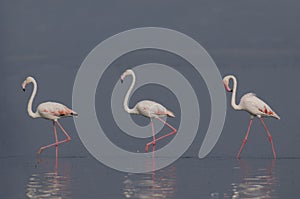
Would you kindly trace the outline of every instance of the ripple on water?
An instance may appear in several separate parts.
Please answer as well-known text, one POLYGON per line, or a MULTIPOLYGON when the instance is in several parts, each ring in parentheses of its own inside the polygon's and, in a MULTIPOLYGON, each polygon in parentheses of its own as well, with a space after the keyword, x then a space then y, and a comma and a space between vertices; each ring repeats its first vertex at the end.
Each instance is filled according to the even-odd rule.
POLYGON ((61 176, 54 172, 55 173, 40 173, 32 174, 27 185, 26 192, 26 196, 29 198, 36 199, 40 198, 55 199, 63 198, 63 199, 67 198, 71 198, 70 185, 70 179, 66 176, 61 176))
POLYGON ((129 174, 125 176, 125 180, 123 182, 123 193, 126 198, 132 198, 147 199, 154 198, 158 199, 173 198, 176 190, 176 172, 175 167, 169 167, 152 173, 146 174, 129 174))

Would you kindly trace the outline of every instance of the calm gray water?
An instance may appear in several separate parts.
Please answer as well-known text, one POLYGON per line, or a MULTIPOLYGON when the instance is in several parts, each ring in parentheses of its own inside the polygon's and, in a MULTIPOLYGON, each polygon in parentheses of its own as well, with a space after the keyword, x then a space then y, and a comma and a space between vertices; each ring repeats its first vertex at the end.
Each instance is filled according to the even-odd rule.
MULTIPOLYGON (((298 194, 299 180, 299 171, 300 161, 297 159, 257 159, 257 158, 238 160, 234 158, 222 158, 214 157, 200 160, 195 157, 185 157, 181 158, 173 164, 161 170, 144 174, 135 174, 118 172, 103 166, 93 159, 88 157, 61 157, 57 159, 54 157, 47 157, 36 159, 32 157, 13 157, 1 158, 1 178, 5 177, 5 181, 1 185, 1 198, 118 198, 161 199, 166 198, 172 199, 189 198, 206 198, 210 199, 227 198, 297 198, 298 194)), ((155 162, 148 163, 155 165, 155 162)))

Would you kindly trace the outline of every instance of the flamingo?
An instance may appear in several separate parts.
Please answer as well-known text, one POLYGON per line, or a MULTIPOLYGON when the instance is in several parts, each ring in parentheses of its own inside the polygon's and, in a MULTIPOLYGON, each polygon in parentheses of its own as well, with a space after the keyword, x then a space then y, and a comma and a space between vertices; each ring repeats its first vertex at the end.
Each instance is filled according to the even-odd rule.
POLYGON ((244 95, 241 99, 239 104, 237 106, 236 102, 236 98, 237 82, 236 77, 232 75, 227 75, 229 76, 224 77, 223 81, 225 88, 228 92, 232 92, 231 103, 233 109, 238 110, 243 110, 248 112, 251 116, 249 125, 244 139, 237 155, 238 160, 242 151, 247 141, 251 126, 254 118, 257 117, 259 118, 268 136, 271 145, 274 158, 275 160, 276 158, 276 153, 275 151, 272 137, 269 131, 264 122, 263 117, 272 117, 277 119, 281 118, 271 109, 269 105, 260 99, 253 93, 248 93, 244 95), (229 81, 233 79, 233 88, 232 90, 229 86, 229 81))
POLYGON ((53 126, 55 139, 55 143, 44 146, 39 149, 38 154, 42 153, 43 150, 50 147, 54 146, 58 147, 58 145, 67 142, 71 140, 71 138, 69 135, 58 121, 58 119, 63 118, 61 117, 77 116, 78 114, 64 105, 59 103, 53 102, 45 102, 38 105, 36 112, 32 112, 32 103, 37 91, 37 84, 34 78, 30 76, 26 78, 22 84, 22 88, 24 92, 27 85, 31 83, 32 83, 34 87, 30 98, 28 102, 27 109, 27 111, 30 117, 35 118, 42 118, 50 120, 54 121, 53 122, 53 126), (56 131, 56 123, 65 135, 67 139, 60 141, 58 141, 58 139, 56 131))
POLYGON ((121 76, 121 82, 123 82, 126 76, 132 76, 132 82, 125 96, 124 103, 124 110, 130 114, 137 114, 142 115, 148 118, 150 118, 151 122, 152 133, 153 141, 150 142, 146 144, 145 151, 148 152, 148 149, 150 145, 151 145, 155 146, 157 142, 158 141, 171 135, 176 133, 177 131, 174 127, 162 119, 160 118, 167 116, 171 117, 175 117, 174 113, 169 110, 168 110, 162 105, 156 102, 148 100, 145 100, 138 102, 131 110, 128 106, 128 102, 130 94, 135 84, 136 79, 134 71, 130 69, 127 69, 121 76), (158 138, 155 137, 153 119, 157 119, 167 126, 171 129, 173 131, 169 133, 158 138))

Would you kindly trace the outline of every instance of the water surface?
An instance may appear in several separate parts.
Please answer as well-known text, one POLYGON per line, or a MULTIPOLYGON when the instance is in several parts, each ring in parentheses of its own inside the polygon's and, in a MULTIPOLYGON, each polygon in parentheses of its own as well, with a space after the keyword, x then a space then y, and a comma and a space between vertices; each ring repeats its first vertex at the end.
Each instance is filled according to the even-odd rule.
POLYGON ((298 170, 300 162, 299 159, 262 159, 252 158, 237 160, 234 158, 222 158, 212 157, 201 160, 195 157, 183 157, 170 166, 160 170, 143 174, 122 173, 106 167, 90 157, 59 157, 56 161, 56 157, 45 157, 36 159, 31 157, 22 156, 20 157, 2 157, 0 166, 2 183, 1 198, 118 198, 139 198, 143 199, 154 198, 175 198, 173 199, 187 198, 294 198, 298 192, 299 182, 296 180, 300 173, 298 170), (292 168, 285 165, 294 165, 292 168))

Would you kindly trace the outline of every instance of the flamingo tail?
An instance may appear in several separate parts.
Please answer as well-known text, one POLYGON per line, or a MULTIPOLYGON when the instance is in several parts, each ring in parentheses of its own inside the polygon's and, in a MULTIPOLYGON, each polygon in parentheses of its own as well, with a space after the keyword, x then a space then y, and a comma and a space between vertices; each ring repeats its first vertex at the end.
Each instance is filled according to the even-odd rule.
POLYGON ((174 113, 168 110, 167 110, 166 114, 171 117, 175 117, 174 113))

